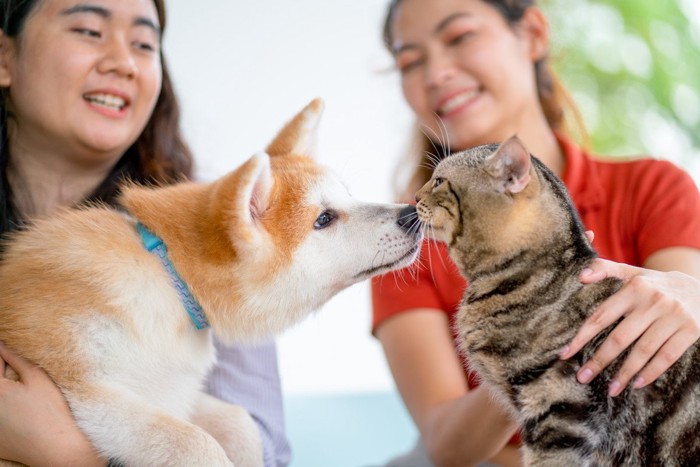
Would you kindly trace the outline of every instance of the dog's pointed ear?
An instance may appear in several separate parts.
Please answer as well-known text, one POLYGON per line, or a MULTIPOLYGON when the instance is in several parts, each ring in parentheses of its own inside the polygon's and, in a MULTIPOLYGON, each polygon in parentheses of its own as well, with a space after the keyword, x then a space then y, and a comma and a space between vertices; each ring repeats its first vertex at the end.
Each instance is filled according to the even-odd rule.
POLYGON ((531 160, 529 152, 520 139, 515 135, 501 144, 498 148, 487 160, 486 170, 494 179, 497 189, 503 193, 508 192, 512 194, 518 193, 526 188, 530 180, 530 174, 531 160))
POLYGON ((271 157, 290 154, 313 156, 317 138, 317 131, 321 115, 323 111, 324 107, 323 101, 318 98, 312 101, 300 112, 281 130, 273 141, 268 147, 266 151, 271 157))
POLYGON ((274 184, 274 179, 271 172, 270 161, 268 154, 261 152, 251 157, 244 165, 248 167, 249 173, 244 181, 242 195, 239 207, 240 211, 243 215, 244 222, 249 225, 255 225, 267 210, 270 204, 271 195, 274 184))

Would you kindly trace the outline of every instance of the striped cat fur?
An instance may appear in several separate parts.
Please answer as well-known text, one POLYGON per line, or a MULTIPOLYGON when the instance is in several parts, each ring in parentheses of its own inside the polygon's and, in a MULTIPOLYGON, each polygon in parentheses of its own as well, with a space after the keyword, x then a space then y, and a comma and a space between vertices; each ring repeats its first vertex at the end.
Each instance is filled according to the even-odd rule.
POLYGON ((429 237, 447 243, 451 256, 469 283, 456 320, 459 344, 470 366, 504 403, 511 408, 521 425, 524 463, 529 466, 700 466, 700 371, 697 345, 690 348, 683 357, 655 382, 641 389, 626 388, 619 397, 608 397, 608 386, 627 354, 623 354, 588 385, 577 383, 576 372, 612 330, 614 323, 569 360, 560 360, 558 351, 569 342, 595 307, 621 287, 621 281, 612 278, 584 286, 579 280, 579 274, 596 256, 563 183, 540 161, 531 155, 516 136, 500 145, 486 145, 448 156, 438 164, 430 181, 417 194, 417 214, 429 237))

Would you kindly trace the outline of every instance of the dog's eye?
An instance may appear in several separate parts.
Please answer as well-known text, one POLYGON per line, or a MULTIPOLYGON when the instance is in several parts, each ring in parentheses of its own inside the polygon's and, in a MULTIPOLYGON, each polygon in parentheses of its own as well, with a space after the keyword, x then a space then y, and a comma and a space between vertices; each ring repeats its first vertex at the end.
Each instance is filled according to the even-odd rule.
POLYGON ((433 188, 435 188, 442 184, 444 181, 444 179, 440 177, 436 177, 433 182, 433 188))
POLYGON ((337 217, 335 213, 331 211, 324 211, 319 215, 314 224, 314 229, 322 229, 327 227, 332 224, 332 223, 337 217))

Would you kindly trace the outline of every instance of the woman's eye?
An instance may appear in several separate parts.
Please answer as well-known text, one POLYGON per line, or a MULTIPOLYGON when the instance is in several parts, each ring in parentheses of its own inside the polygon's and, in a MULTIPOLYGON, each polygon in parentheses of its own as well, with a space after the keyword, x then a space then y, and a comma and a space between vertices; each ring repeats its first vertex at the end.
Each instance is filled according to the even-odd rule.
POLYGON ((101 32, 93 29, 85 28, 74 28, 73 31, 79 34, 84 35, 89 37, 100 38, 101 36, 101 32))
POLYGON ((155 44, 148 42, 135 42, 134 45, 137 49, 149 52, 154 52, 158 50, 155 44))
POLYGON ((314 224, 314 229, 322 229, 328 227, 337 217, 335 213, 331 211, 325 211, 319 215, 314 224))
POLYGON ((446 42, 450 45, 458 45, 473 35, 473 31, 468 31, 463 33, 455 35, 446 42))
POLYGON ((395 59, 396 63, 398 69, 402 74, 410 71, 420 66, 423 62, 423 57, 414 51, 410 50, 408 51, 403 51, 398 53, 395 59))
POLYGON ((417 68, 418 67, 422 64, 422 60, 415 60, 410 62, 401 64, 398 65, 399 70, 402 74, 410 71, 417 68))

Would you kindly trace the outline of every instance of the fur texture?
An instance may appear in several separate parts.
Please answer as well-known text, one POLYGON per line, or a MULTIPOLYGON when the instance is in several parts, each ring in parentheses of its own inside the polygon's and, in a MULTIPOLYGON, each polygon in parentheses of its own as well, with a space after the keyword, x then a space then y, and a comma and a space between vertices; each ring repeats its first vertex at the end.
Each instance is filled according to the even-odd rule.
POLYGON ((697 345, 690 350, 652 385, 638 390, 627 389, 617 398, 607 396, 607 388, 627 354, 622 355, 589 385, 578 384, 575 374, 583 361, 587 361, 615 325, 604 331, 571 360, 561 361, 557 353, 568 342, 599 303, 619 289, 620 281, 612 278, 590 285, 580 284, 579 273, 596 257, 563 184, 514 137, 500 146, 483 146, 447 157, 436 167, 432 180, 418 192, 417 215, 434 238, 448 243, 451 256, 469 282, 456 322, 461 348, 472 367, 516 415, 522 425, 524 462, 530 466, 695 466, 700 464, 700 376, 697 345))
POLYGON ((0 339, 15 352, 44 368, 61 388, 81 429, 104 456, 130 465, 157 466, 254 466, 263 463, 258 430, 247 412, 201 394, 202 382, 216 360, 209 329, 198 331, 186 313, 170 277, 159 260, 145 249, 135 227, 136 219, 164 241, 172 264, 203 308, 213 330, 224 342, 245 342, 271 336, 295 324, 343 288, 376 274, 407 265, 416 257, 422 235, 399 224, 403 205, 363 204, 351 198, 343 185, 327 170, 308 157, 323 105, 317 99, 296 116, 267 148, 221 179, 209 184, 185 183, 162 188, 125 187, 121 201, 129 216, 102 206, 66 210, 41 220, 11 239, 0 267, 0 339))

